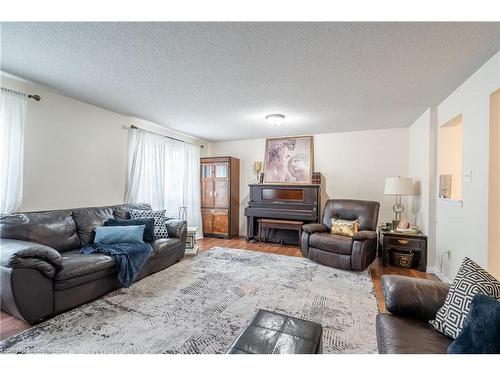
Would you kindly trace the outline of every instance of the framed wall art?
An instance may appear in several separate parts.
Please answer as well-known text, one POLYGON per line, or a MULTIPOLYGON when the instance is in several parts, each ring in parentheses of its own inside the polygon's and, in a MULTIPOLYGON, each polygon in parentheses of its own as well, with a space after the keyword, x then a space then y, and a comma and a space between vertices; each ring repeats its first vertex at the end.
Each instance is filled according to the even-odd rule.
POLYGON ((290 137, 266 139, 266 145, 264 167, 264 183, 302 184, 310 184, 312 179, 313 161, 313 136, 298 136, 296 137, 290 137))

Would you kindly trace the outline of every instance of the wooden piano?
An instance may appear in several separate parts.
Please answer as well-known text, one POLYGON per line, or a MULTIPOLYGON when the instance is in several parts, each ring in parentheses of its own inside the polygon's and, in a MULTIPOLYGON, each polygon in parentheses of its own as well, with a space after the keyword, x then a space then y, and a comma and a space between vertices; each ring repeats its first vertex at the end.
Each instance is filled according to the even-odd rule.
MULTIPOLYGON (((248 205, 245 209, 244 213, 247 218, 247 242, 251 240, 258 240, 258 225, 257 220, 261 218, 292 220, 302 221, 305 223, 315 223, 320 221, 320 185, 313 184, 299 185, 261 184, 249 184, 249 201, 248 205)), ((289 231, 276 229, 271 232, 267 239, 270 242, 280 243, 297 244, 296 234, 289 231)))

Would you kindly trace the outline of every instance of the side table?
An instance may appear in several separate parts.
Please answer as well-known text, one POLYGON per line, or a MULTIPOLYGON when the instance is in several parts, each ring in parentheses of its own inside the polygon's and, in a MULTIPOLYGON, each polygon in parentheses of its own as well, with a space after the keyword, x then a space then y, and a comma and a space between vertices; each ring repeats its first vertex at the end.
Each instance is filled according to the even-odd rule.
POLYGON ((198 247, 196 243, 196 234, 198 230, 198 227, 187 227, 187 231, 186 248, 185 255, 191 256, 195 256, 196 255, 198 251, 198 247))
POLYGON ((379 243, 381 247, 382 260, 383 266, 387 266, 389 264, 390 252, 396 250, 400 250, 411 251, 416 255, 411 268, 417 268, 419 271, 426 272, 427 262, 427 236, 421 233, 415 234, 390 231, 379 227, 378 233, 379 239, 379 243))

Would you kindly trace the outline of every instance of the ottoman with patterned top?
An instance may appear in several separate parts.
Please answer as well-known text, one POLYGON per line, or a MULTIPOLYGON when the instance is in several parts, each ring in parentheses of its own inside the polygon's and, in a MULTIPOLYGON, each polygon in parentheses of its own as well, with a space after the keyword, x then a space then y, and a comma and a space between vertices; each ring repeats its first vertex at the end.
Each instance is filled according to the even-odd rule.
POLYGON ((322 326, 317 323, 265 310, 259 309, 257 313, 230 348, 227 354, 318 354, 322 353, 322 326))

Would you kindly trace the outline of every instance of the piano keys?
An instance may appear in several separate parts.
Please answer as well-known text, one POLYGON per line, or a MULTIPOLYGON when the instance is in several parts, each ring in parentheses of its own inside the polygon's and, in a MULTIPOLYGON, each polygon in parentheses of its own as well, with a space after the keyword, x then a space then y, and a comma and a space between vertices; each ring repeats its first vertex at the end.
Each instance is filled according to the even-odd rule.
MULTIPOLYGON (((258 225, 257 220, 261 218, 291 220, 302 221, 306 224, 319 222, 320 218, 320 185, 313 184, 299 185, 261 184, 249 184, 249 201, 248 205, 245 209, 244 213, 247 218, 247 242, 253 240, 258 240, 258 225)), ((267 241, 271 242, 297 244, 296 233, 278 229, 272 230, 267 241)))

